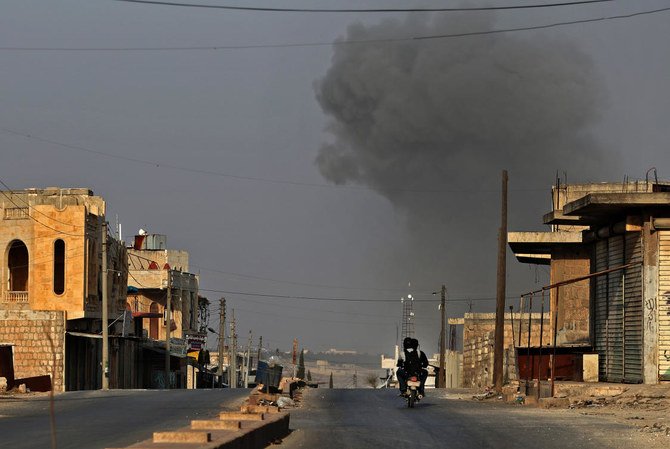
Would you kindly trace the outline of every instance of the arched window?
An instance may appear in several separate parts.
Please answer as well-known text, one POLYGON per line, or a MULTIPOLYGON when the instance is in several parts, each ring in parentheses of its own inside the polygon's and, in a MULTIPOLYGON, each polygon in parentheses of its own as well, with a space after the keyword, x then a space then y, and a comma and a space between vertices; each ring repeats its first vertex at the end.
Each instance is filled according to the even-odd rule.
MULTIPOLYGON (((149 326, 149 335, 151 339, 158 340, 159 338, 159 318, 153 318, 153 317, 148 320, 150 321, 149 326)), ((152 302, 150 309, 150 313, 159 313, 159 308, 158 303, 152 302)))
POLYGON ((54 243, 53 270, 53 290, 55 294, 60 295, 64 293, 65 289, 65 242, 61 239, 57 239, 54 243))
POLYGON ((9 275, 8 282, 8 290, 14 292, 24 292, 28 290, 29 258, 27 247, 22 241, 16 240, 10 243, 7 263, 9 275))

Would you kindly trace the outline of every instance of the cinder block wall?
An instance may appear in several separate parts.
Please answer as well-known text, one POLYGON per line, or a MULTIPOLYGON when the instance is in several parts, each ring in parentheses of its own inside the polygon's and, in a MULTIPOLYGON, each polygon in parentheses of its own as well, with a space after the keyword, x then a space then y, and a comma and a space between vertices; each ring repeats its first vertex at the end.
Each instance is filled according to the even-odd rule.
MULTIPOLYGON (((464 323, 463 364, 463 386, 467 388, 483 388, 493 384, 493 373, 495 334, 495 314, 465 314, 464 323)), ((528 343, 528 318, 527 314, 514 313, 514 327, 511 319, 505 319, 504 324, 504 377, 510 381, 518 378, 515 356, 514 346, 526 347, 528 343), (518 335, 521 329, 521 336, 518 335)), ((540 313, 532 313, 530 347, 538 347, 540 342, 540 313)), ((542 328, 542 343, 545 347, 551 344, 551 329, 547 313, 542 328)))
POLYGON ((13 345, 14 365, 15 378, 22 378, 46 375, 51 375, 55 391, 63 391, 64 344, 65 324, 63 312, 56 312, 21 310, 1 310, 0 315, 0 342, 13 345))
POLYGON ((482 335, 477 336, 464 342, 463 355, 463 386, 467 388, 482 388, 492 384, 494 337, 494 332, 487 332, 482 335))

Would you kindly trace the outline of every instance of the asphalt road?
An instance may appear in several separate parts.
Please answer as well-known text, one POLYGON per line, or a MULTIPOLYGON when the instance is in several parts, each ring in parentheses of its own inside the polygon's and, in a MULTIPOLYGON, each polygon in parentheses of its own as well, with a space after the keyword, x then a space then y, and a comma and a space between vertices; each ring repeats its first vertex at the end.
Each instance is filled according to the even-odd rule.
MULTIPOLYGON (((238 408, 243 399, 248 396, 249 391, 244 389, 217 389, 213 390, 125 390, 69 392, 56 395, 55 403, 56 440, 58 449, 102 449, 108 447, 123 447, 150 438, 153 432, 188 426, 190 419, 215 416, 220 410, 238 408)), ((47 449, 52 447, 49 412, 49 396, 0 396, 0 447, 16 449, 47 449)))
POLYGON ((392 390, 356 390, 316 389, 306 391, 301 408, 291 409, 291 435, 284 439, 280 449, 313 448, 325 449, 390 448, 432 448, 468 449, 477 448, 541 448, 545 449, 562 448, 596 449, 609 448, 634 449, 638 448, 667 447, 667 442, 651 441, 632 426, 616 422, 608 417, 584 415, 574 410, 547 410, 492 401, 457 400, 441 398, 436 390, 428 390, 428 396, 413 409, 408 409, 405 401, 397 397, 397 392, 392 390))

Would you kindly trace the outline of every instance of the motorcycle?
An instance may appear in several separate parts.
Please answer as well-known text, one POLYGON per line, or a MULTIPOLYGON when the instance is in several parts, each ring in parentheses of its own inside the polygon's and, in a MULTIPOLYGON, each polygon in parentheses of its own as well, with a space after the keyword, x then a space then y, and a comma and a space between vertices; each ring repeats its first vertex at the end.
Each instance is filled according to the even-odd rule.
POLYGON ((407 381, 407 391, 406 395, 407 403, 408 408, 414 408, 415 403, 420 400, 418 392, 421 384, 418 376, 410 376, 407 381))

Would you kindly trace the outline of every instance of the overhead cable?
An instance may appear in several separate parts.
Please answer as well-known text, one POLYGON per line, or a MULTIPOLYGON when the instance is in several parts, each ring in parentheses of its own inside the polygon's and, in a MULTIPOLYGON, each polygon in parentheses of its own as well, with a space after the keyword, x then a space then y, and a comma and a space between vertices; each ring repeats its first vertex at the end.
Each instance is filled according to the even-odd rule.
MULTIPOLYGON (((189 167, 141 159, 109 153, 40 137, 30 133, 24 133, 0 127, 0 131, 29 139, 46 143, 60 147, 110 158, 134 162, 138 164, 149 165, 157 168, 168 169, 246 181, 297 186, 302 187, 313 187, 343 190, 377 191, 373 188, 365 186, 339 185, 274 179, 258 177, 237 175, 228 173, 189 167)), ((417 189, 389 188, 386 191, 414 193, 500 193, 500 189, 481 189, 477 190, 467 189, 417 189)), ((531 189, 509 189, 513 191, 545 191, 547 188, 531 189)))
POLYGON ((670 11, 670 7, 661 8, 630 13, 556 22, 545 24, 477 31, 406 37, 352 40, 338 40, 330 42, 313 42, 299 43, 228 45, 186 46, 140 47, 34 47, 4 46, 0 47, 0 51, 48 51, 85 52, 106 52, 163 51, 209 51, 284 48, 315 47, 330 47, 350 45, 359 45, 389 43, 418 42, 426 40, 457 38, 539 30, 574 25, 599 22, 611 20, 619 20, 666 12, 670 11))
POLYGON ((338 8, 333 9, 329 8, 287 8, 252 6, 246 6, 224 5, 193 3, 171 2, 155 0, 115 0, 121 2, 163 6, 184 7, 215 9, 255 12, 291 12, 314 13, 404 13, 427 12, 457 12, 480 11, 509 10, 517 10, 547 8, 584 5, 602 3, 609 3, 616 0, 587 0, 539 4, 523 5, 486 6, 478 7, 462 7, 432 8, 428 7, 420 8, 360 8, 356 9, 338 8))

